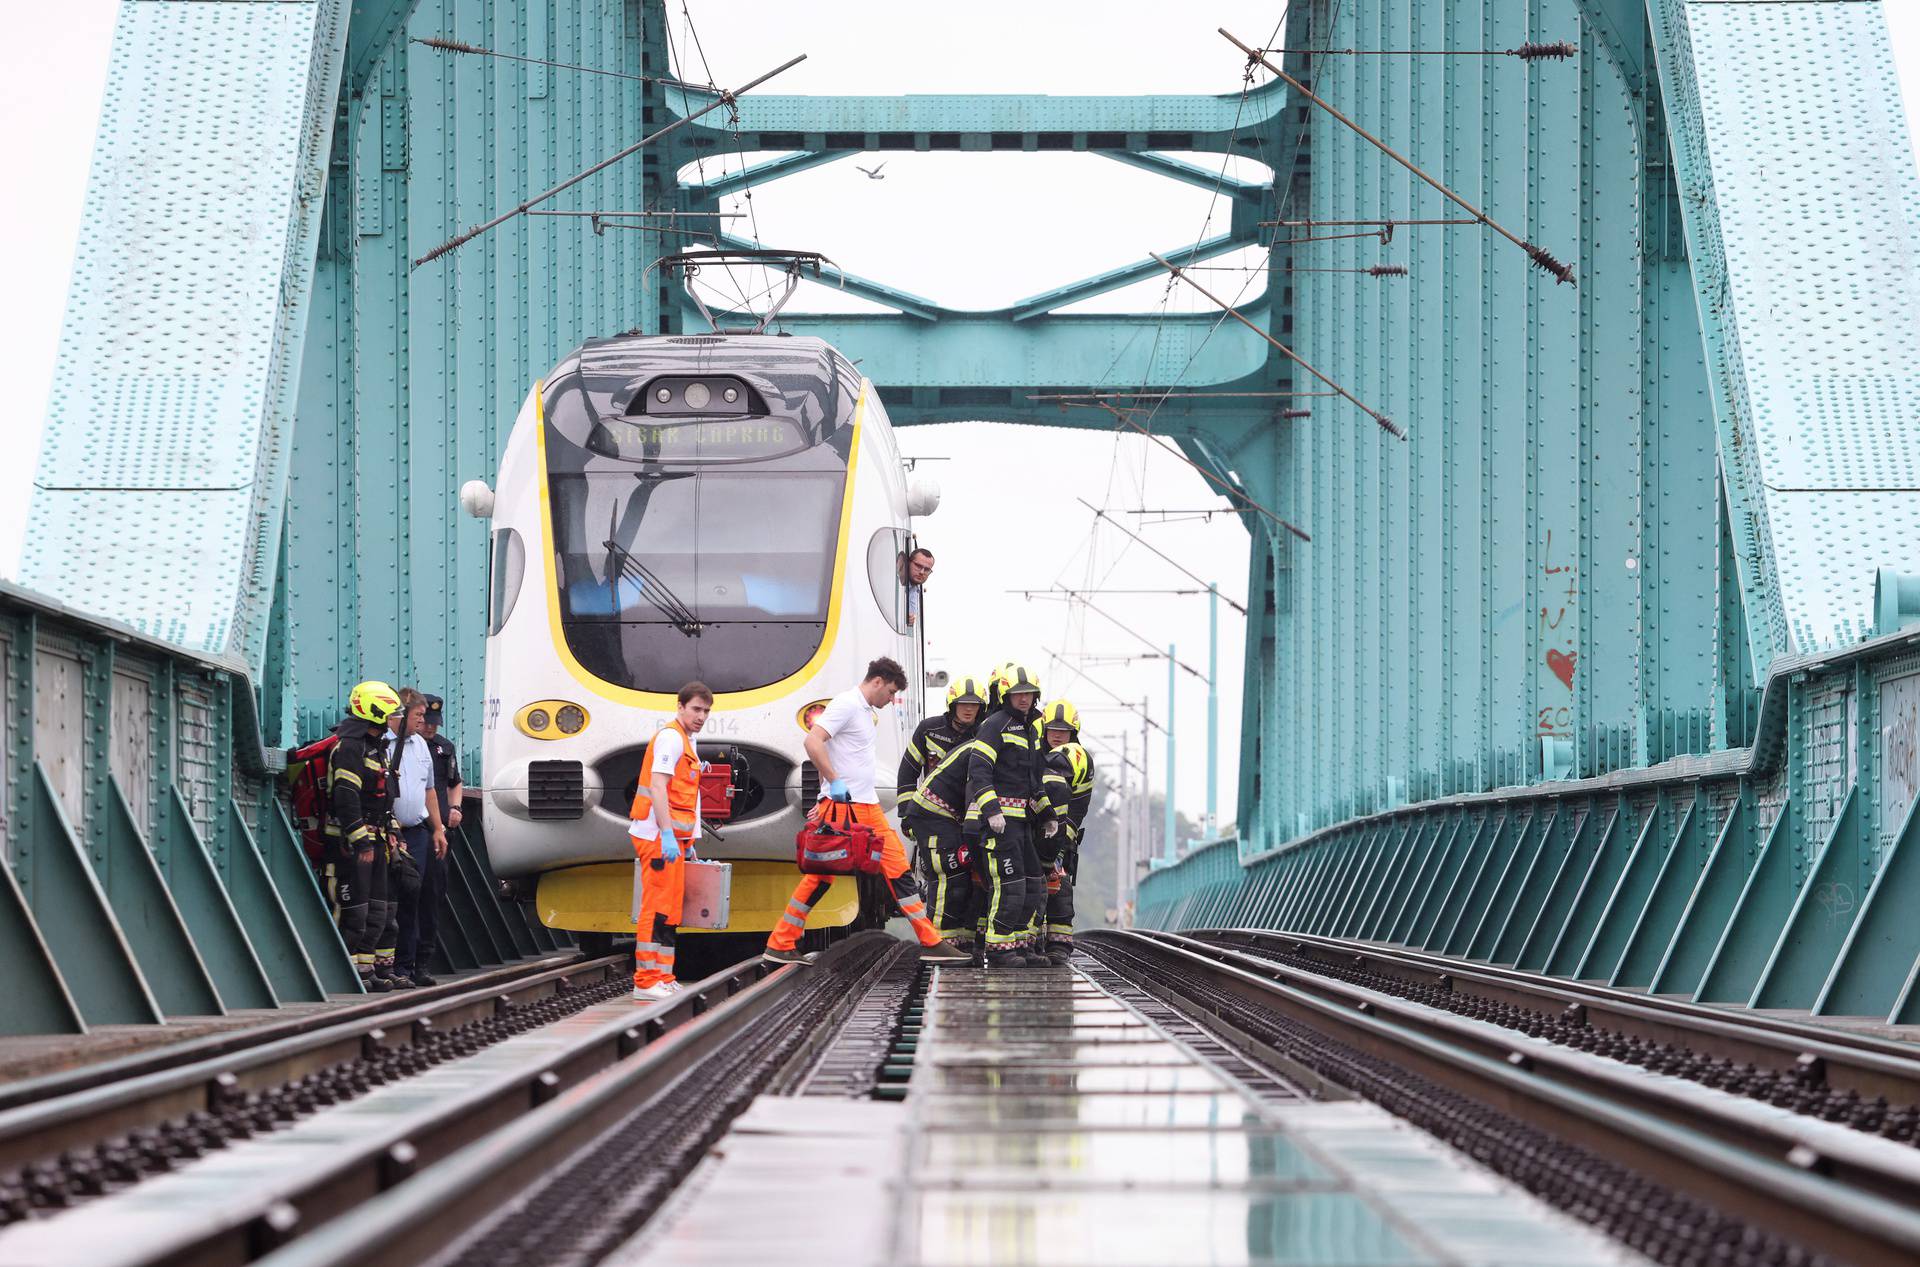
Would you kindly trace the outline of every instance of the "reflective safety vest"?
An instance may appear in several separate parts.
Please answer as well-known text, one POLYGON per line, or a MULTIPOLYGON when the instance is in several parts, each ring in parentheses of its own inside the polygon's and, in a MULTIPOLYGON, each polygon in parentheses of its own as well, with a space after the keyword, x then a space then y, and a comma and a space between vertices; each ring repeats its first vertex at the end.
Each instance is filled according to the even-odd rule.
POLYGON ((692 739, 676 719, 663 726, 649 742, 644 753, 637 788, 630 812, 630 836, 641 841, 651 841, 659 838, 659 826, 654 814, 654 805, 651 787, 655 745, 661 735, 671 730, 680 734, 684 747, 668 783, 668 808, 675 836, 684 841, 696 836, 700 815, 700 765, 692 739))

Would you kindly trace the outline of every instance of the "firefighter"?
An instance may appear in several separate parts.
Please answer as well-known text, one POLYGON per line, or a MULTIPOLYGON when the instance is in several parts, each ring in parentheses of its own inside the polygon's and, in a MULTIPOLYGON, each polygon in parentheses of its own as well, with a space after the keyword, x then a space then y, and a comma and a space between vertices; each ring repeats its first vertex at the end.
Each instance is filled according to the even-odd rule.
POLYGON ((645 751, 630 815, 630 835, 640 872, 641 902, 636 924, 635 967, 632 998, 643 1003, 669 998, 680 989, 674 973, 677 929, 682 917, 685 863, 694 859, 700 824, 700 776, 702 769, 693 736, 702 730, 713 708, 713 693, 703 682, 687 682, 677 693, 677 715, 654 734, 645 751))
POLYGON ((1045 873, 1044 943, 1046 956, 1056 965, 1064 965, 1073 953, 1073 900, 1081 837, 1093 789, 1094 770, 1090 755, 1078 741, 1079 719, 1077 708, 1068 700, 1054 700, 1045 707, 1040 720, 1047 751, 1044 777, 1050 811, 1061 824, 1058 835, 1042 841, 1038 851, 1045 873))
POLYGON ((329 809, 325 826, 328 853, 347 878, 335 888, 340 933, 365 990, 385 993, 393 988, 392 978, 376 976, 375 942, 388 921, 390 903, 387 888, 390 835, 395 829, 391 811, 392 797, 387 775, 388 721, 401 708, 398 693, 385 682, 369 680, 357 684, 350 693, 348 712, 334 731, 338 741, 329 752, 326 785, 329 809))
POLYGON ((908 744, 897 775, 902 832, 920 846, 918 865, 930 900, 929 915, 939 935, 970 953, 974 939, 974 889, 968 845, 962 834, 966 770, 965 754, 986 703, 985 688, 973 677, 964 677, 948 687, 946 712, 919 724, 908 744), (950 771, 936 788, 923 799, 918 792, 944 764, 950 771))
POLYGON ((1033 722, 1040 691, 1036 675, 1023 665, 1009 664, 1001 669, 994 693, 1001 703, 981 723, 968 755, 967 812, 981 836, 980 870, 984 873, 986 893, 985 960, 989 967, 1037 966, 1050 962, 1033 947, 1032 924, 1044 901, 1044 883, 1033 833, 1037 829, 1048 840, 1059 831, 1058 821, 1049 813, 1042 781, 1042 759, 1033 722))

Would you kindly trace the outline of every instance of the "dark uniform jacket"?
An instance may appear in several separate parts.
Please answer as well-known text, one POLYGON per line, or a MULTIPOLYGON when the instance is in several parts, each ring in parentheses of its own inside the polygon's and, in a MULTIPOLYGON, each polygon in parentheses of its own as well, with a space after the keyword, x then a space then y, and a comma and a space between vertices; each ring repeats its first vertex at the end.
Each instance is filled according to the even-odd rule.
POLYGON ((969 807, 967 795, 971 740, 954 745, 937 764, 918 780, 918 786, 904 785, 899 799, 903 821, 910 825, 916 820, 932 819, 961 824, 969 836, 977 829, 978 817, 969 807))
POLYGON ((1069 743, 1048 751, 1043 781, 1053 813, 1062 822, 1068 844, 1078 844, 1090 805, 1094 781, 1093 763, 1090 755, 1082 745, 1069 743), (1070 749, 1077 750, 1080 757, 1078 774, 1070 749))
POLYGON ((932 772, 955 748, 968 742, 975 732, 976 726, 961 727, 948 712, 922 721, 913 733, 903 753, 896 779, 897 794, 903 799, 917 787, 922 777, 932 772))
POLYGON ((338 742, 329 753, 327 777, 328 816, 325 828, 331 846, 347 854, 385 844, 391 816, 392 793, 386 765, 390 731, 350 715, 335 728, 338 742))
POLYGON ((982 721, 969 748, 966 801, 969 813, 984 821, 1000 813, 1011 819, 1039 820, 1049 809, 1042 783, 1044 757, 1035 714, 1019 718, 1008 708, 993 711, 982 721))
POLYGON ((442 824, 447 822, 450 806, 450 788, 463 783, 457 760, 457 750, 443 732, 425 737, 433 763, 436 794, 438 798, 442 824))

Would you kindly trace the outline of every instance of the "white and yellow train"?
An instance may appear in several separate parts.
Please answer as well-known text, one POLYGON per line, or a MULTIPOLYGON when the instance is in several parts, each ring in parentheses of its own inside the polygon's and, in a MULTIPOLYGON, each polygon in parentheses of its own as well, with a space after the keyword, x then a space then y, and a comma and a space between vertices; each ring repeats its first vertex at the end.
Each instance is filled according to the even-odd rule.
MULTIPOLYGON (((819 782, 801 747, 810 713, 883 654, 901 662, 916 689, 881 715, 878 758, 885 783, 921 713, 921 630, 908 622, 903 560, 912 547, 912 518, 937 506, 937 489, 909 482, 878 392, 835 348, 815 338, 756 335, 617 336, 586 343, 533 388, 508 437, 494 490, 476 482, 461 491, 469 510, 493 519, 483 741, 484 833, 494 869, 504 878, 537 878, 536 911, 549 926, 590 933, 630 931, 633 876, 627 817, 644 748, 686 682, 701 679, 715 692, 714 713, 697 743, 704 758, 739 757, 731 820, 701 842, 701 855, 734 863, 730 932, 766 932, 794 885, 794 837, 819 782)), ((854 885, 839 885, 811 922, 826 928, 849 923, 859 914, 854 885)))

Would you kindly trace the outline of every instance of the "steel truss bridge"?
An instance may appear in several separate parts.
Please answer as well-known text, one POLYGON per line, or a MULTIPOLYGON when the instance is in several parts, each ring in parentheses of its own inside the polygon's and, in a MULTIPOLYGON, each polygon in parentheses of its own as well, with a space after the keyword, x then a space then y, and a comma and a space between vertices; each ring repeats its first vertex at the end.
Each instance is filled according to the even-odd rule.
MULTIPOLYGON (((727 195, 866 152, 1085 152, 1220 192, 1232 209, 1221 235, 1160 250, 1182 264, 1256 245, 1272 267, 1244 316, 1067 313, 1069 304, 1163 273, 1150 257, 990 312, 957 310, 867 277, 832 278, 888 312, 783 318, 860 356, 900 424, 979 419, 1113 428, 1114 416, 1034 401, 1049 394, 1176 389, 1151 422, 1234 497, 1252 540, 1239 834, 1151 872, 1137 917, 1162 928, 1226 922, 1344 931, 1725 1002, 1917 1019, 1914 789, 1920 782, 1920 196, 1880 5, 1869 0, 1301 0, 1287 14, 1287 49, 1503 51, 1568 40, 1573 57, 1281 55, 1242 92, 1240 55, 1223 42, 1218 96, 780 96, 776 82, 702 115, 546 206, 713 213, 727 195), (1391 421, 1404 439, 1341 399, 1317 398, 1303 419, 1270 394, 1323 389, 1303 361, 1391 421), (747 170, 687 184, 696 158, 755 155, 747 170), (1566 285, 1493 225, 1569 264, 1566 285), (1263 164, 1268 179, 1222 177, 1225 155, 1263 164)), ((708 104, 717 94, 674 79, 658 0, 130 0, 121 7, 18 590, 0 600, 6 691, 4 957, 16 1028, 45 1031, 289 1002, 352 984, 270 788, 273 752, 333 717, 346 684, 372 673, 446 685, 471 760, 477 744, 487 536, 454 507, 461 482, 486 477, 528 383, 581 339, 618 329, 699 330, 687 293, 655 268, 664 235, 592 230, 579 218, 522 216, 419 268, 434 245, 708 104), (418 39, 453 40, 522 60, 425 47, 418 39)), ((476 846, 454 898, 474 963, 532 953, 548 935, 496 900, 476 846)))

